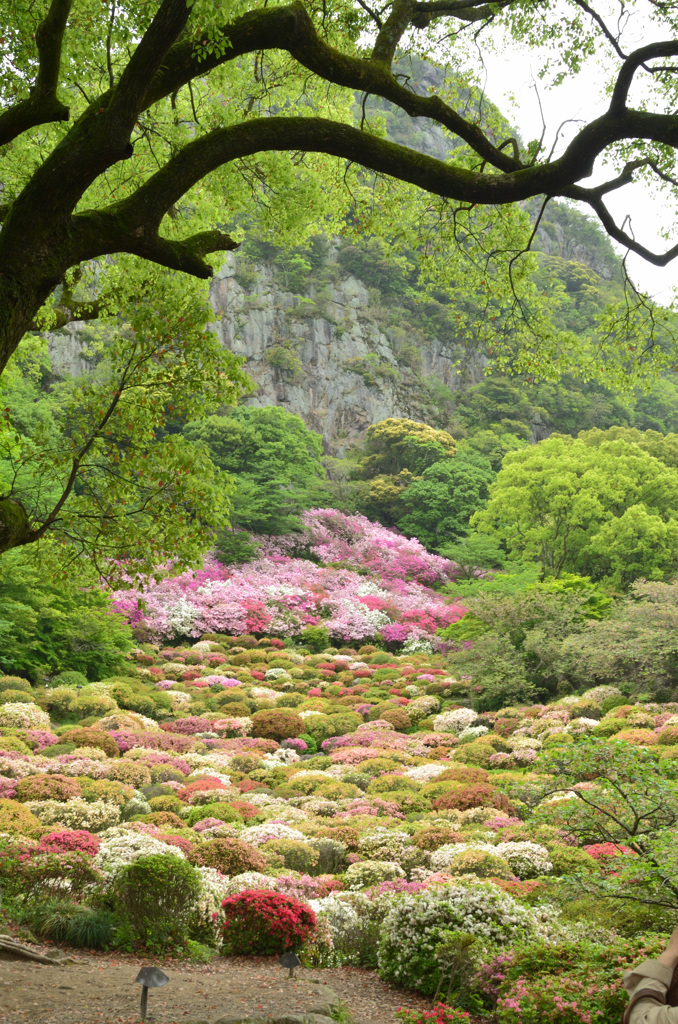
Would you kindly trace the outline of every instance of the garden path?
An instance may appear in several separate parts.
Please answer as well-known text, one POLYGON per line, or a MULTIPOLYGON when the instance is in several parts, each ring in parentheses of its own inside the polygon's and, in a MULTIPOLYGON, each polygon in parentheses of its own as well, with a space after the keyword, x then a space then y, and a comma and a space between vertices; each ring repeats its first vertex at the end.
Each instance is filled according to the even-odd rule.
POLYGON ((5 1024, 131 1024, 138 1019, 140 987, 133 982, 140 967, 152 963, 162 967, 171 982, 163 988, 149 991, 149 1012, 158 1024, 187 1024, 199 1021, 214 1024, 220 1017, 242 1015, 265 1017, 306 1011, 319 1000, 309 987, 312 981, 326 982, 339 996, 353 1016, 354 1024, 393 1024, 397 1007, 429 1008, 430 1001, 383 983, 374 972, 348 967, 317 970, 297 969, 295 980, 290 980, 275 958, 221 958, 208 965, 187 965, 185 961, 143 960, 128 955, 88 954, 73 952, 76 962, 60 968, 13 960, 0 960, 0 1020, 5 1024))

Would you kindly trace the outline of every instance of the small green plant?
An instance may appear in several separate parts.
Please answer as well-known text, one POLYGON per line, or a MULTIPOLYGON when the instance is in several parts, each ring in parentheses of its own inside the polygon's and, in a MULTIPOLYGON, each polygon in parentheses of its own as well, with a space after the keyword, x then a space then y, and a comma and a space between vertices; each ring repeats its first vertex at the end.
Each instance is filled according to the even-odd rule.
POLYGON ((332 1006, 330 1014, 332 1020, 333 1020, 339 1024, 353 1024, 353 1014, 343 1000, 340 1000, 338 1004, 332 1006))

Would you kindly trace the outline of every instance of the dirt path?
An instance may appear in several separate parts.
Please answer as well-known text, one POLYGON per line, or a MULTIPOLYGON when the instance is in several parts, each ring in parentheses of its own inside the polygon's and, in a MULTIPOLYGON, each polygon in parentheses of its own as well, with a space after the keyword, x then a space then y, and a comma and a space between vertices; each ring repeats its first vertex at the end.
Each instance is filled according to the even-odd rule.
POLYGON ((14 960, 0 960, 0 1021, 4 1024, 130 1024, 138 1019, 140 986, 133 982, 140 967, 150 963, 161 967, 170 978, 170 984, 149 992, 149 1012, 158 1024, 215 1023, 220 1017, 243 1015, 265 1017, 305 1011, 319 1001, 309 988, 312 981, 327 983, 339 996, 353 1015, 354 1024, 394 1024, 396 1010, 401 1006, 427 1008, 431 1001, 386 985, 373 972, 351 967, 319 970, 297 969, 295 980, 290 980, 274 958, 220 959, 209 965, 189 966, 182 962, 143 961, 131 956, 77 954, 77 962, 60 968, 14 960))

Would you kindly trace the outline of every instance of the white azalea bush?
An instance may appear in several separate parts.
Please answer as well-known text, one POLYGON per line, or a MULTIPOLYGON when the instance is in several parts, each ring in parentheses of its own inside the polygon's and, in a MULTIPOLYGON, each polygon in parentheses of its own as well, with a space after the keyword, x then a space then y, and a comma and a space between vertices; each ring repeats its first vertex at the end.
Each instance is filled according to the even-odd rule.
POLYGON ((27 802, 25 806, 45 825, 60 825, 67 829, 82 830, 98 833, 117 824, 120 819, 120 808, 111 802, 100 800, 88 802, 78 797, 64 802, 51 799, 27 802))
POLYGON ((175 846, 171 846, 148 834, 134 830, 128 827, 108 828, 101 836, 101 844, 95 859, 95 865, 108 877, 112 877, 122 868, 134 862, 141 857, 156 854, 160 854, 185 859, 183 852, 175 846))
POLYGON ((50 729, 50 719, 48 714, 35 704, 19 702, 10 702, 0 706, 0 727, 27 729, 50 729))
POLYGON ((460 930, 471 934, 486 942, 500 945, 532 939, 537 935, 538 923, 532 911, 519 903, 490 882, 474 884, 451 884, 404 896, 394 902, 384 922, 378 957, 379 973, 384 981, 433 994, 438 982, 440 967, 434 953, 441 929, 460 930))
POLYGON ((549 856, 548 850, 540 844, 527 841, 519 842, 505 842, 497 844, 493 849, 497 854, 507 860, 515 874, 521 879, 528 879, 550 873, 553 869, 549 856))
POLYGON ((434 732, 451 733, 458 735, 471 726, 476 721, 478 716, 476 712, 469 708, 462 707, 436 715, 433 721, 433 728, 434 732))
POLYGON ((348 889, 356 890, 368 888, 382 882, 405 878, 405 873, 397 862, 378 860, 364 860, 350 865, 344 876, 344 880, 348 889))

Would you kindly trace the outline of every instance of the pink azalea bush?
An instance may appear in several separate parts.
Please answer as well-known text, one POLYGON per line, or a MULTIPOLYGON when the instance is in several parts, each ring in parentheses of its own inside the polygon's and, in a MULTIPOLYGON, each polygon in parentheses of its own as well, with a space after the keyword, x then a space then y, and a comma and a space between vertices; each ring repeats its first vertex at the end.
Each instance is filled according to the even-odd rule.
MULTIPOLYGON (((224 567, 214 559, 206 559, 203 569, 165 578, 158 583, 150 579, 142 590, 117 590, 113 596, 114 608, 126 614, 132 626, 143 625, 155 637, 200 636, 204 631, 231 634, 272 633, 281 636, 298 636, 306 627, 322 624, 335 639, 345 642, 364 641, 380 635, 388 642, 403 642, 409 639, 432 638, 437 630, 458 620, 465 612, 461 606, 449 603, 429 586, 453 579, 453 563, 427 552, 418 541, 405 538, 360 516, 347 516, 334 510, 312 510, 304 515, 305 534, 262 540, 263 557, 244 566, 224 567), (328 567, 294 556, 301 544, 328 567)), ((214 675, 200 681, 235 686, 239 681, 214 675)))

